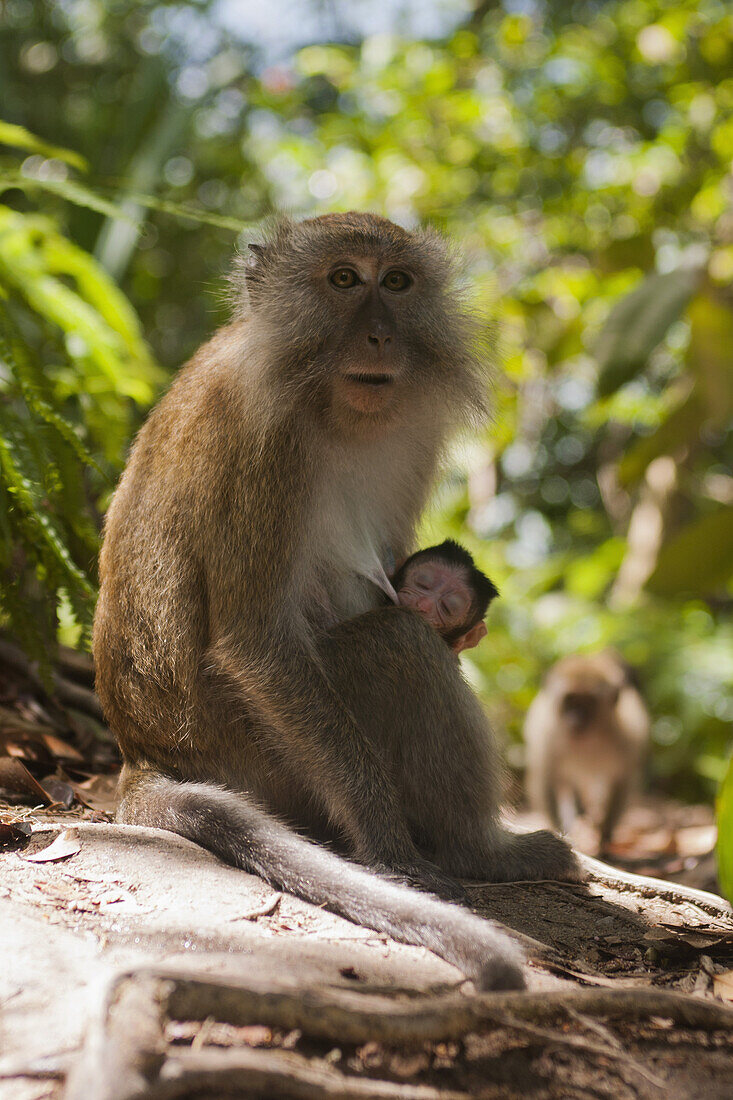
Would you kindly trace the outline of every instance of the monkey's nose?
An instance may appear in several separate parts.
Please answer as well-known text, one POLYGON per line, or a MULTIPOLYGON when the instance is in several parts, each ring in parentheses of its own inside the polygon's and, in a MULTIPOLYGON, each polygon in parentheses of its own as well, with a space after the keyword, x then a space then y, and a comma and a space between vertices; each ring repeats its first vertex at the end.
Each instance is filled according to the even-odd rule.
POLYGON ((375 328, 367 335, 367 340, 372 350, 381 355, 385 354, 392 342, 391 336, 384 330, 380 328, 375 328))

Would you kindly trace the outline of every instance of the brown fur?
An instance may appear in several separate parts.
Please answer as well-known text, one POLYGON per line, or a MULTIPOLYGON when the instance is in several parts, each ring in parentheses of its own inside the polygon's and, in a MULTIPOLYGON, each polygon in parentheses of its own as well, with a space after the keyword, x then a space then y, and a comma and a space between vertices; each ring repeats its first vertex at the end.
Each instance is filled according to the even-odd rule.
POLYGON ((532 806, 558 828, 570 829, 579 811, 598 829, 600 844, 608 842, 631 793, 638 784, 649 734, 649 716, 629 669, 619 656, 610 650, 598 654, 568 656, 553 666, 527 714, 524 734, 527 752, 527 791, 532 806))
POLYGON ((448 649, 418 615, 384 607, 366 575, 389 549, 399 559, 407 554, 444 446, 454 428, 482 412, 482 371, 475 321, 460 304, 447 251, 437 237, 407 232, 373 215, 348 214, 277 226, 241 273, 238 317, 199 351, 141 430, 107 518, 94 642, 99 694, 124 755, 121 818, 174 829, 281 886, 411 942, 425 943, 490 985, 517 985, 516 953, 486 923, 400 887, 364 880, 363 872, 286 831, 258 808, 343 847, 360 861, 448 896, 460 895, 453 874, 498 878, 578 875, 571 852, 551 834, 512 838, 497 825, 496 769, 485 719, 448 649), (392 335, 387 363, 395 378, 363 412, 351 405, 342 373, 375 361, 374 328, 392 335), (365 289, 351 295, 331 289, 326 276, 335 263, 349 262, 366 270, 407 269, 415 285, 398 299, 365 274, 365 289))

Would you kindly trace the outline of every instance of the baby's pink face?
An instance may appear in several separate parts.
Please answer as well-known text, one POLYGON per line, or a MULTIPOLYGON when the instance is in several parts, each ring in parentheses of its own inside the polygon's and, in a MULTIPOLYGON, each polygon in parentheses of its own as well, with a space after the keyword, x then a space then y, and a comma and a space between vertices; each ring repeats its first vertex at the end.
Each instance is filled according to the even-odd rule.
POLYGON ((415 610, 442 634, 448 634, 464 624, 468 617, 472 602, 472 594, 463 569, 446 563, 426 559, 409 566, 401 587, 397 594, 400 606, 415 610))

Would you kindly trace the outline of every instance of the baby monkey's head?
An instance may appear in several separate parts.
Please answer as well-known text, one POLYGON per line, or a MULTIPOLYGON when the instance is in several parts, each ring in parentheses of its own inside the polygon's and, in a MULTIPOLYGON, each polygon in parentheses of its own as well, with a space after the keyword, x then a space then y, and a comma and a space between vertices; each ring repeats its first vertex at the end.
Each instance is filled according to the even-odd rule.
POLYGON ((453 540, 445 540, 442 544, 420 550, 406 560, 392 578, 392 584, 397 594, 400 605, 418 612, 434 627, 456 652, 475 646, 487 632, 483 622, 490 602, 499 592, 491 580, 477 568, 470 553, 453 540))

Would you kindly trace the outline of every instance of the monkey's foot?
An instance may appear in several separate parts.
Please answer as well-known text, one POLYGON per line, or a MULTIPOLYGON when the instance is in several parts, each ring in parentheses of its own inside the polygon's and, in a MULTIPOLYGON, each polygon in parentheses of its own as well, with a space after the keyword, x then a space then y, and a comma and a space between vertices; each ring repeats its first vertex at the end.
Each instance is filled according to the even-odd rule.
POLYGON ((496 869, 500 874, 492 876, 495 881, 530 880, 540 880, 544 879, 573 882, 583 882, 584 876, 576 856, 569 843, 556 834, 546 830, 516 835, 506 834, 496 853, 496 869))
POLYGON ((382 864, 370 864, 370 868, 376 873, 390 880, 414 887, 444 900, 468 904, 468 897, 465 890, 457 880, 429 861, 417 858, 408 864, 389 866, 382 864))
POLYGON ((545 830, 524 834, 515 834, 502 831, 492 836, 490 844, 482 843, 480 851, 466 851, 446 853, 440 858, 440 866, 452 868, 453 873, 464 878, 500 882, 549 880, 575 882, 582 882, 584 877, 574 852, 568 842, 554 833, 545 830))

